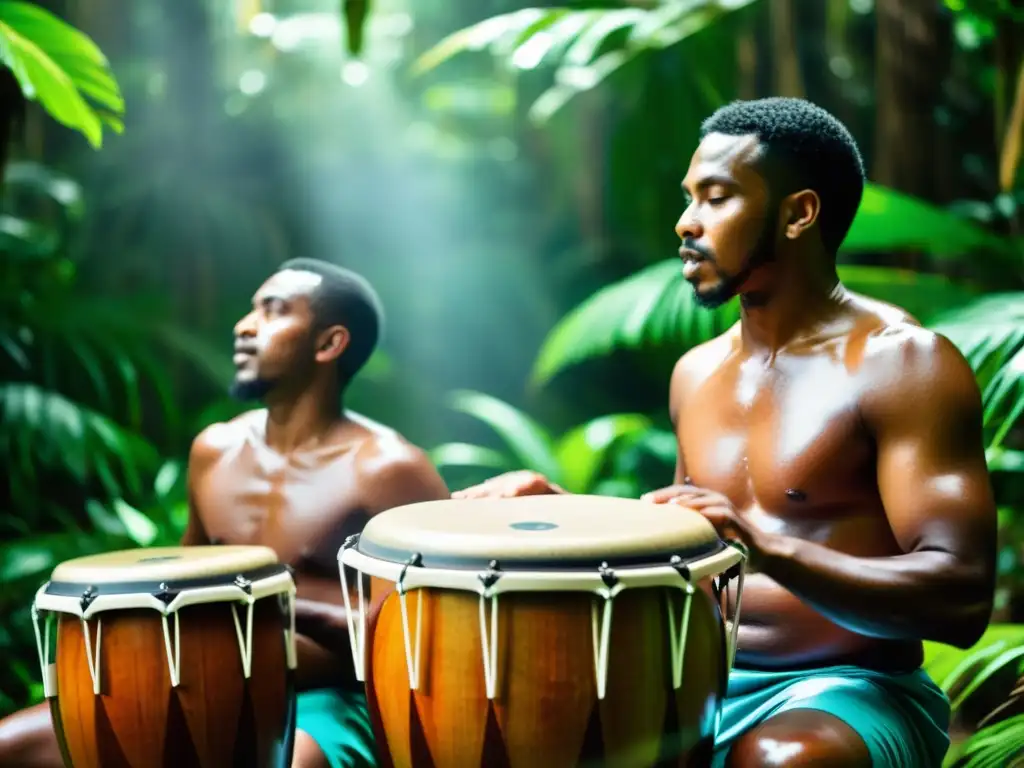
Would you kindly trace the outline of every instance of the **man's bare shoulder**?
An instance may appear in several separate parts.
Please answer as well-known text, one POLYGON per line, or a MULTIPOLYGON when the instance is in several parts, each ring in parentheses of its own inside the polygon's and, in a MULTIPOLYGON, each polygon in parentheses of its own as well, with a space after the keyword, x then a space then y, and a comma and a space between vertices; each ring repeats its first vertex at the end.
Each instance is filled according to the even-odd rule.
POLYGON ((208 465, 251 437, 265 421, 266 413, 265 409, 256 409, 239 415, 227 421, 214 423, 207 426, 194 438, 191 446, 189 462, 198 466, 208 465))
POLYGON ((377 429, 368 429, 356 450, 356 470, 371 512, 399 505, 450 497, 450 492, 427 453, 393 429, 384 427, 377 429))
POLYGON ((869 333, 864 348, 863 374, 866 378, 862 406, 866 414, 882 417, 906 412, 922 407, 933 409, 936 417, 949 408, 976 410, 980 408, 980 393, 973 369, 955 344, 943 335, 919 325, 915 322, 884 323, 869 333))

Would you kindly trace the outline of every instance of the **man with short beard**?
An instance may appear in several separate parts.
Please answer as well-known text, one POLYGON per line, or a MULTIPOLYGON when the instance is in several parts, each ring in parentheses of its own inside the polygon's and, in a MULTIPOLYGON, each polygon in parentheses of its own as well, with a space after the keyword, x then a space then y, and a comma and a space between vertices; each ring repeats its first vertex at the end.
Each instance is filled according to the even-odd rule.
MULTIPOLYGON (((732 330, 683 354, 670 378, 669 409, 679 443, 674 485, 645 495, 652 503, 680 505, 704 515, 723 537, 745 544, 752 572, 744 584, 735 664, 724 701, 714 765, 812 767, 939 768, 948 746, 949 701, 922 668, 922 639, 968 648, 980 639, 991 614, 995 574, 996 515, 982 441, 982 405, 974 374, 953 343, 920 327, 905 311, 847 291, 837 277, 836 254, 857 212, 864 185, 863 162, 852 136, 831 114, 801 99, 774 98, 726 105, 708 119, 682 185, 688 202, 677 225, 684 275, 702 306, 716 307, 738 295, 742 317, 732 330)), ((452 495, 464 498, 493 498, 565 492, 537 473, 516 471, 452 495)))
MULTIPOLYGON (((362 685, 354 680, 346 620, 338 576, 337 553, 346 536, 360 531, 370 517, 398 505, 448 498, 447 487, 425 454, 393 431, 342 409, 344 391, 372 354, 380 337, 382 314, 376 294, 364 279, 342 268, 318 260, 298 259, 286 263, 256 291, 250 311, 236 324, 233 396, 246 401, 260 401, 266 406, 205 429, 193 442, 188 465, 189 520, 182 544, 264 545, 273 549, 281 561, 294 566, 297 588, 298 710, 293 768, 362 768, 375 765, 372 733, 362 685)), ((46 703, 12 715, 0 723, 0 765, 24 768, 63 768, 46 703)))

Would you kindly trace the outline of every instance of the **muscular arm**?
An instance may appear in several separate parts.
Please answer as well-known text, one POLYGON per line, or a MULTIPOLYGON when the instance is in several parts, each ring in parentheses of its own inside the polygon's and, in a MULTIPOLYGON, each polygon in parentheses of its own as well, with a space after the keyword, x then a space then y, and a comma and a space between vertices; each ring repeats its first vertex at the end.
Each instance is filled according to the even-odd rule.
MULTIPOLYGON (((347 616, 341 596, 337 557, 339 536, 327 536, 331 544, 320 551, 317 558, 324 571, 332 573, 330 578, 301 573, 297 575, 296 628, 298 635, 299 674, 297 684, 301 689, 351 680, 354 673, 348 631, 347 616)), ((363 510, 370 517, 390 508, 412 503, 449 498, 448 489, 434 467, 423 453, 406 444, 385 450, 374 448, 365 461, 361 461, 359 484, 363 491, 363 510)), ((387 595, 375 584, 371 599, 375 604, 387 595)), ((346 569, 350 586, 355 584, 356 573, 346 569)))
POLYGON ((766 538, 759 569, 836 623, 864 635, 890 639, 928 639, 966 648, 978 641, 990 618, 995 579, 996 513, 983 450, 981 401, 972 371, 950 341, 916 329, 884 350, 877 361, 880 384, 862 404, 862 417, 877 444, 877 475, 880 497, 897 542, 905 554, 891 557, 864 558, 844 554, 815 543, 788 537, 766 538))
POLYGON ((188 520, 181 542, 181 546, 198 546, 207 545, 211 543, 202 520, 196 497, 196 488, 201 477, 216 461, 221 453, 214 438, 215 433, 223 425, 212 425, 196 436, 190 449, 187 471, 188 520))

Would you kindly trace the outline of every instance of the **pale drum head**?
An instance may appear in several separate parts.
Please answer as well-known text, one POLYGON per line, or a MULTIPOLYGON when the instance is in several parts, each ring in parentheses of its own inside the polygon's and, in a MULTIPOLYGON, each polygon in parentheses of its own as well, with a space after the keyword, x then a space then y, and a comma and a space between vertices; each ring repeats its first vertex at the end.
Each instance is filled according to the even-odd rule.
POLYGON ((674 555, 689 561, 718 552, 725 546, 712 525, 700 513, 675 505, 661 505, 632 499, 579 495, 552 495, 499 499, 455 499, 418 503, 390 509, 370 519, 359 538, 358 549, 364 554, 381 560, 404 561, 413 553, 421 554, 423 568, 476 568, 498 559, 503 569, 530 568, 588 568, 602 562, 621 567, 665 562, 674 555))
POLYGON ((234 574, 255 570, 279 562, 273 549, 260 546, 195 546, 191 547, 158 547, 117 551, 75 558, 59 564, 54 570, 51 577, 52 582, 107 584, 127 582, 165 582, 222 576, 234 578, 234 574))

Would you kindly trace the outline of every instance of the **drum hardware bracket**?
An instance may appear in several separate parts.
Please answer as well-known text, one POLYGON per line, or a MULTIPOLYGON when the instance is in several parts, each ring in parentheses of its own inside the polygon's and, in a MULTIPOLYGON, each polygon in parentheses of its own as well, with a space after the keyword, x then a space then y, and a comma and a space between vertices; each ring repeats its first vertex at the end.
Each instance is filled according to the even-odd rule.
POLYGON ((488 564, 487 570, 478 574, 478 579, 484 589, 485 596, 489 596, 491 589, 494 585, 500 579, 502 574, 500 564, 498 560, 491 560, 488 564))
POLYGON ((164 603, 165 606, 169 605, 179 593, 178 591, 170 588, 166 582, 162 582, 159 584, 158 591, 153 595, 159 600, 164 603))
POLYGON ((87 586, 80 597, 80 603, 83 614, 88 608, 98 595, 98 594, 94 586, 87 586))
POLYGON ((689 584, 691 576, 690 569, 679 555, 674 555, 670 558, 669 565, 689 584))
POLYGON ((252 582, 241 574, 238 574, 234 581, 234 585, 243 591, 247 596, 251 596, 252 592, 252 582))

